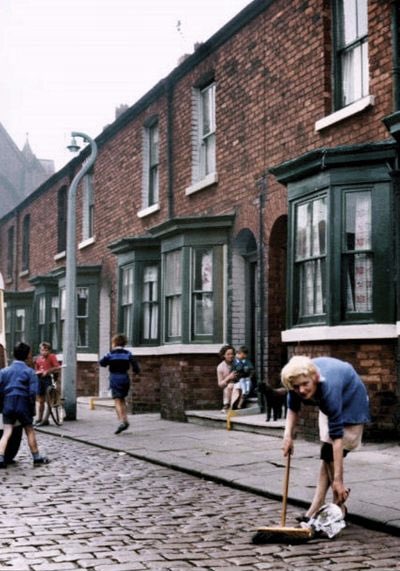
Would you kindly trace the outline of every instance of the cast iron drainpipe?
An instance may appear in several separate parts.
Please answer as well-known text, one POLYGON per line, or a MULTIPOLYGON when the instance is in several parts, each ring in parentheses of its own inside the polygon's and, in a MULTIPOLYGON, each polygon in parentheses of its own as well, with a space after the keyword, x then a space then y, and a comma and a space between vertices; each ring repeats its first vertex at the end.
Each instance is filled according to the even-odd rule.
POLYGON ((264 282, 265 278, 265 267, 264 258, 265 254, 264 241, 264 210, 267 192, 267 171, 259 181, 258 185, 260 189, 259 196, 259 251, 258 255, 259 271, 258 269, 259 281, 258 285, 259 293, 259 356, 259 383, 263 382, 264 378, 265 331, 264 315, 265 311, 265 286, 264 282))
MULTIPOLYGON (((398 0, 392 0, 391 21, 392 53, 392 83, 393 105, 393 112, 400 111, 400 41, 399 36, 400 14, 400 8, 398 0)), ((400 173, 399 169, 400 157, 400 147, 398 143, 397 150, 396 165, 390 173, 393 181, 394 193, 396 223, 395 232, 395 245, 397 252, 396 276, 397 304, 397 321, 400 321, 400 257, 399 253, 400 245, 400 235, 398 225, 400 218, 400 194, 399 190, 400 184, 400 173)), ((400 337, 397 338, 396 359, 396 375, 397 379, 396 388, 396 393, 398 401, 400 400, 400 337)), ((400 427, 400 405, 398 402, 393 420, 396 430, 399 431, 400 427)))
POLYGON ((392 67, 393 89, 393 102, 394 112, 400 110, 400 41, 399 36, 400 14, 400 6, 398 0, 392 0, 391 34, 392 38, 392 67))

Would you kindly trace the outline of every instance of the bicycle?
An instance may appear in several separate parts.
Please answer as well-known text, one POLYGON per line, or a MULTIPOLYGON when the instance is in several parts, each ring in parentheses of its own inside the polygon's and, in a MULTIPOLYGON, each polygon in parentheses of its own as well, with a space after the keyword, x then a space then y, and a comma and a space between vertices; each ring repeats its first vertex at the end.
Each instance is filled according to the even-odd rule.
POLYGON ((61 395, 61 392, 58 387, 55 379, 54 375, 50 375, 51 377, 51 384, 47 387, 45 396, 51 417, 57 426, 62 425, 65 417, 64 400, 61 395))

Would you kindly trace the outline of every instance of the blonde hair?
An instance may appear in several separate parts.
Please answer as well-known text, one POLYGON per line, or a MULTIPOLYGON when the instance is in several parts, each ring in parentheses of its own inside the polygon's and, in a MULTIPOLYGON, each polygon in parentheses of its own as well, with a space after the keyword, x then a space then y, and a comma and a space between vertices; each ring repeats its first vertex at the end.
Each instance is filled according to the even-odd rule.
POLYGON ((286 389, 291 390, 293 389, 293 384, 297 378, 302 375, 309 377, 318 372, 318 370, 316 366, 309 357, 302 355, 297 355, 292 357, 288 363, 284 366, 281 372, 281 379, 282 383, 286 389))

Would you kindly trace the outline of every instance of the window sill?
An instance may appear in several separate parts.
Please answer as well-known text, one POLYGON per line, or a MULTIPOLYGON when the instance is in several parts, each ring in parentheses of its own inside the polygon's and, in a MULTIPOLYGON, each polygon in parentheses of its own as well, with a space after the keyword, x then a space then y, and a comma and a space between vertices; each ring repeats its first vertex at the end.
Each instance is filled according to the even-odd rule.
POLYGON ((29 269, 25 269, 27 270, 24 270, 19 273, 19 277, 24 277, 28 275, 29 275, 30 271, 29 273, 29 269))
POLYGON ((79 243, 78 248, 79 249, 83 249, 92 244, 95 243, 95 237, 91 237, 89 238, 88 238, 79 243))
POLYGON ((189 354, 212 354, 217 355, 223 343, 218 344, 173 344, 158 346, 146 346, 130 347, 135 356, 161 356, 166 355, 189 354))
POLYGON ((288 330, 282 332, 282 341, 288 343, 296 342, 319 341, 347 340, 364 339, 376 339, 395 338, 400 335, 400 326, 398 327, 394 324, 364 324, 360 325, 349 325, 331 326, 301 327, 288 330))
POLYGON ((315 122, 315 131, 320 131, 343 120, 356 114, 364 110, 369 107, 374 105, 374 96, 370 95, 358 100, 351 104, 315 122))
POLYGON ((160 206, 159 203, 157 203, 142 209, 137 212, 137 216, 140 218, 142 218, 152 214, 152 213, 156 212, 160 210, 160 206))
POLYGON ((216 172, 215 172, 208 175, 201 180, 190 186, 185 189, 185 193, 186 195, 190 195, 210 186, 218 182, 218 176, 216 172))
MULTIPOLYGON (((77 362, 91 362, 98 363, 99 357, 100 356, 96 353, 83 353, 77 352, 76 358, 77 357, 77 362)), ((63 362, 63 354, 64 353, 60 352, 56 355, 58 361, 63 362)))
POLYGON ((54 256, 54 260, 57 260, 55 261, 62 259, 66 257, 66 251, 62 251, 64 252, 60 252, 54 256))

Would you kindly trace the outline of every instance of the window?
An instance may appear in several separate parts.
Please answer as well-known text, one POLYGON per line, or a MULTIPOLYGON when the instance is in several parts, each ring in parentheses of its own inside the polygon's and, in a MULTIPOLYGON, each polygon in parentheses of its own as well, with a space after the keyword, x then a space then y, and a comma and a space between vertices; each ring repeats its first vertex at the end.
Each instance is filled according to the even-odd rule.
POLYGON ((323 195, 292 203, 291 216, 294 224, 293 265, 290 296, 292 300, 292 325, 353 323, 362 322, 386 322, 390 313, 388 302, 391 298, 392 286, 390 266, 391 237, 389 232, 385 232, 390 226, 390 192, 378 184, 360 185, 332 185, 323 195))
POLYGON ((26 341, 26 314, 25 309, 16 309, 15 331, 14 344, 26 341))
POLYGON ((10 348, 14 346, 16 344, 12 342, 12 317, 13 317, 11 309, 7 308, 5 312, 5 331, 6 343, 6 347, 8 347, 8 351, 10 351, 10 348))
POLYGON ((143 208, 147 208, 159 204, 159 129, 158 122, 154 122, 144 129, 143 152, 144 161, 143 162, 143 208))
POLYGON ((93 174, 87 174, 84 178, 83 205, 82 235, 82 240, 87 240, 94 236, 94 199, 93 178, 93 174))
POLYGON ((45 295, 40 295, 38 298, 38 334, 39 342, 46 340, 46 299, 45 295))
POLYGON ((77 290, 77 347, 80 348, 87 348, 89 344, 89 329, 88 324, 89 310, 88 312, 89 304, 88 300, 89 296, 89 292, 88 288, 84 287, 78 287, 77 290))
POLYGON ((200 174, 203 177, 216 171, 215 158, 215 83, 200 91, 200 174))
POLYGON ((326 197, 320 198, 296 205, 295 215, 296 219, 295 235, 296 239, 295 252, 295 281, 298 292, 298 305, 299 319, 325 314, 326 292, 326 224, 327 220, 326 197))
MULTIPOLYGON (((81 267, 77 266, 77 281, 75 293, 76 313, 76 341, 78 352, 95 352, 98 348, 99 318, 99 284, 100 266, 87 266, 81 267)), ((67 311, 65 281, 64 277, 58 282, 59 290, 59 300, 54 296, 52 300, 51 317, 52 324, 51 329, 53 336, 56 336, 58 320, 59 318, 59 341, 55 344, 60 350, 63 348, 66 312, 67 311)))
POLYGON ((49 337, 53 350, 55 350, 60 346, 59 341, 58 329, 59 317, 59 296, 52 296, 51 299, 50 324, 49 322, 50 328, 50 333, 49 337))
POLYGON ((336 89, 336 109, 342 108, 367 95, 369 90, 368 38, 368 0, 337 0, 334 5, 335 9, 336 35, 335 63, 337 72, 335 75, 338 80, 338 89, 336 89))
POLYGON ((373 257, 371 249, 372 245, 371 190, 361 192, 346 192, 345 197, 345 218, 343 228, 343 250, 344 298, 345 311, 347 315, 356 314, 367 314, 372 312, 373 308, 373 257))
POLYGON ((15 237, 14 226, 13 226, 8 229, 7 236, 7 279, 13 279, 14 269, 15 241, 15 237))
POLYGON ((394 310, 395 306, 393 264, 393 192, 389 166, 394 159, 394 142, 316 150, 271 170, 280 182, 288 182, 289 216, 287 315, 287 328, 291 329, 299 326, 377 324, 393 323, 395 319, 394 310))
POLYGON ((67 187, 65 186, 58 191, 57 200, 57 249, 58 253, 64 252, 66 249, 67 223, 67 187))
POLYGON ((30 256, 30 214, 26 214, 23 220, 23 225, 22 248, 22 271, 26 271, 29 270, 30 256))
POLYGON ((150 342, 155 341, 159 338, 158 327, 159 307, 158 298, 158 277, 159 269, 157 265, 148 265, 144 267, 142 295, 142 307, 143 325, 142 330, 143 342, 150 342))
POLYGON ((213 253, 211 248, 194 248, 193 253, 192 280, 192 337, 197 338, 206 335, 213 335, 213 317, 214 313, 213 300, 213 253))
POLYGON ((59 347, 63 347, 64 339, 65 320, 66 316, 66 290, 64 286, 60 291, 60 330, 59 347))
MULTIPOLYGON (((216 343, 222 341, 223 321, 224 278, 226 269, 224 249, 223 245, 195 245, 186 245, 180 249, 165 253, 164 258, 164 317, 163 322, 165 323, 164 338, 166 342, 193 343, 216 343)), ((193 237, 193 241, 197 242, 197 237, 193 237)))
POLYGON ((4 296, 6 307, 6 344, 9 353, 9 357, 12 356, 12 348, 18 343, 22 341, 33 345, 32 339, 33 327, 36 327, 37 319, 33 311, 34 300, 32 291, 26 292, 5 291, 4 296))
POLYGON ((216 118, 215 107, 216 87, 215 83, 212 83, 203 88, 194 90, 194 119, 193 123, 194 127, 193 136, 193 162, 192 183, 198 182, 216 173, 216 118))
POLYGON ((230 214, 219 216, 205 216, 172 219, 148 230, 152 237, 138 237, 124 238, 109 247, 118 257, 119 273, 119 291, 118 328, 131 334, 129 341, 134 346, 142 345, 171 344, 220 343, 224 341, 224 320, 226 308, 226 293, 225 288, 227 267, 226 260, 227 246, 234 216, 230 214))
POLYGON ((133 266, 128 266, 130 267, 123 268, 121 272, 121 285, 122 289, 121 294, 122 322, 122 331, 126 336, 129 343, 133 343, 133 318, 134 284, 134 271, 133 266))
POLYGON ((175 250, 165 255, 165 302, 166 324, 166 339, 169 340, 181 338, 182 314, 182 254, 181 250, 175 250))

